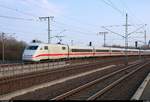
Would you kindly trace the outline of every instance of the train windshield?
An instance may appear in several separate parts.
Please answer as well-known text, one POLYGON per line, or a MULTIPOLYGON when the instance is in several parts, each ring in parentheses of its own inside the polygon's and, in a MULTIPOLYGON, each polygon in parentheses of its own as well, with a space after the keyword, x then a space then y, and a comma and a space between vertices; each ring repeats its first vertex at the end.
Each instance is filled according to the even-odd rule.
POLYGON ((35 50, 39 47, 37 46, 29 46, 28 45, 27 50, 35 50))

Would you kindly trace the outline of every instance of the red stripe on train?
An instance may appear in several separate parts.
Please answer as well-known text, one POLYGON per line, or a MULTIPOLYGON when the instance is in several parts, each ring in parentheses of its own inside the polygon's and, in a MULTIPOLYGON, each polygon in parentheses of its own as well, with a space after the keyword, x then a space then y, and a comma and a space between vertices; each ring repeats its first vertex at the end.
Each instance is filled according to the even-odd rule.
MULTIPOLYGON (((70 53, 69 52, 69 55, 91 55, 104 54, 112 54, 109 52, 100 52, 98 53, 70 53)), ((34 58, 44 56, 67 56, 68 54, 67 52, 63 54, 40 54, 32 58, 34 58)), ((123 54, 121 53, 114 53, 117 54, 123 54)))

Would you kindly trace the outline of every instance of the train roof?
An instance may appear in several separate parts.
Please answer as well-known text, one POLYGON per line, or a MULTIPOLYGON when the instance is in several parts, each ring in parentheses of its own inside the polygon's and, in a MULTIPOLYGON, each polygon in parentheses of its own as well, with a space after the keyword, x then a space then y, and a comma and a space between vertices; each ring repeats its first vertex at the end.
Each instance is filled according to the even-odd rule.
POLYGON ((91 46, 69 46, 69 48, 74 49, 93 49, 93 47, 91 46))
MULTIPOLYGON (((124 52, 125 48, 119 48, 105 47, 101 47, 87 46, 69 46, 69 47, 73 49, 73 48, 76 49, 93 49, 93 48, 98 49, 111 50, 109 49, 114 50, 123 50, 124 52)), ((27 45, 32 46, 46 45, 49 46, 47 45, 58 46, 66 46, 68 45, 62 44, 55 44, 41 43, 31 43, 27 45)), ((138 49, 127 49, 130 51, 138 51, 140 50, 138 49)), ((150 51, 150 50, 143 50, 141 49, 140 51, 150 51)))
POLYGON ((52 45, 63 46, 67 46, 63 44, 54 44, 42 43, 31 43, 27 45, 32 45, 30 46, 34 45, 33 46, 45 45, 49 46, 47 45, 52 45))

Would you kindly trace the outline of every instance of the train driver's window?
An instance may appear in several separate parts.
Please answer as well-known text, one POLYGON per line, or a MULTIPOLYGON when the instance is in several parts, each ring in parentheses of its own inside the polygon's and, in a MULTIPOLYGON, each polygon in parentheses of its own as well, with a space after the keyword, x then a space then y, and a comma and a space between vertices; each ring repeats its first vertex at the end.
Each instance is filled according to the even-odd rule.
POLYGON ((48 46, 44 46, 44 49, 47 50, 48 50, 48 46))

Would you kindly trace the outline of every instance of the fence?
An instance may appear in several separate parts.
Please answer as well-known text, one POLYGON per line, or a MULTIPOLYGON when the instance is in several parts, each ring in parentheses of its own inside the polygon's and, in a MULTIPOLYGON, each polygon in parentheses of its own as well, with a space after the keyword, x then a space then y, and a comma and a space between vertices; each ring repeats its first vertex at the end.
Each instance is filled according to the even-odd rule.
POLYGON ((68 64, 64 61, 62 62, 53 62, 49 63, 51 62, 47 63, 34 63, 28 64, 30 63, 26 64, 22 63, 23 64, 18 63, 20 64, 7 64, 9 65, 5 64, 0 66, 0 77, 12 76, 14 75, 26 73, 33 72, 37 71, 50 69, 59 68, 69 65, 70 64, 68 64))

